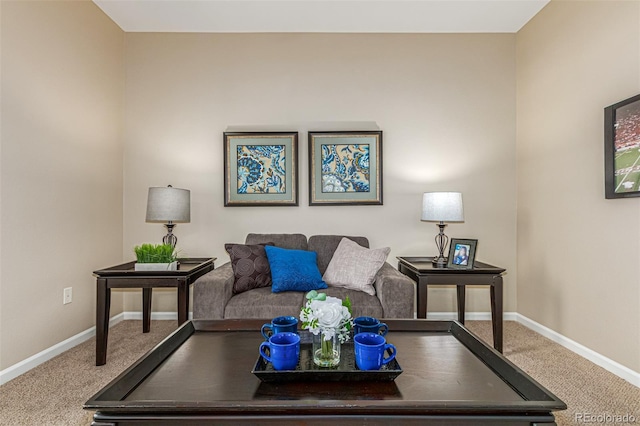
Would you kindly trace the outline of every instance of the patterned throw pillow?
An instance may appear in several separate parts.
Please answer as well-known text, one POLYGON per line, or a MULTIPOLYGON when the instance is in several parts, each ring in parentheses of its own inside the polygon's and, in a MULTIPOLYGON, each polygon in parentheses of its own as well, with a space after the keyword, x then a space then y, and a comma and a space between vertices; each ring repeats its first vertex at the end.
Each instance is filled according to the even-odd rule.
POLYGON ((277 293, 287 291, 301 291, 306 292, 311 290, 326 289, 327 285, 323 280, 317 265, 317 253, 310 251, 286 249, 268 246, 265 249, 271 267, 273 284, 272 285, 272 292, 277 293))
POLYGON ((238 294, 252 289, 271 286, 272 282, 270 266, 265 250, 265 245, 273 245, 271 242, 264 244, 253 245, 235 244, 225 244, 225 248, 230 257, 235 279, 233 287, 233 294, 238 294))
POLYGON ((371 295, 375 295, 375 290, 373 286, 376 274, 384 264, 390 252, 390 248, 371 249, 365 248, 347 238, 343 238, 337 248, 324 274, 323 279, 329 286, 340 287, 362 291, 371 295))

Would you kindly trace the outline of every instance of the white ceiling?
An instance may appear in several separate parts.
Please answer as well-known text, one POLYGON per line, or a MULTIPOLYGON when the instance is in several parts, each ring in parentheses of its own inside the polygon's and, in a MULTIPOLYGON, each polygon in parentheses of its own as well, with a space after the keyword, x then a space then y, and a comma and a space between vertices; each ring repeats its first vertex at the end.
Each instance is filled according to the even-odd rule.
POLYGON ((519 30, 547 4, 550 0, 93 0, 105 13, 125 31, 130 32, 318 32, 403 33, 512 33, 519 30))

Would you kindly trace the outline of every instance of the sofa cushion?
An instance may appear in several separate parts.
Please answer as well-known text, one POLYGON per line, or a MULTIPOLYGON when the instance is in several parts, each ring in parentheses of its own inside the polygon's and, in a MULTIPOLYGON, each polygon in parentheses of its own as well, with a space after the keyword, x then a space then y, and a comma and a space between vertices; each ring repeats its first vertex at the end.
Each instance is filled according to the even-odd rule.
POLYGON ((277 293, 287 291, 299 291, 303 292, 327 288, 326 284, 323 280, 317 266, 317 256, 315 252, 300 250, 292 250, 269 246, 265 246, 265 250, 270 263, 272 279, 272 292, 277 293))
POLYGON ((305 294, 301 292, 294 292, 272 293, 271 288, 265 287, 252 290, 233 296, 227 304, 224 313, 224 318, 260 318, 269 319, 283 315, 288 315, 298 317, 304 300, 305 294))
POLYGON ((377 318, 381 318, 385 315, 380 300, 376 297, 360 291, 337 287, 330 287, 322 292, 326 293, 329 296, 337 297, 344 301, 348 295, 352 306, 352 316, 355 318, 359 316, 369 316, 377 318))
POLYGON ((248 244, 264 244, 268 242, 272 242, 274 246, 288 249, 301 250, 307 250, 308 248, 306 235, 300 234, 257 234, 251 233, 247 235, 245 243, 248 244))
POLYGON ((362 291, 371 295, 375 295, 375 290, 373 286, 376 274, 384 264, 390 252, 390 248, 372 249, 365 248, 353 241, 347 238, 343 238, 335 252, 333 257, 326 270, 323 277, 328 286, 341 287, 362 291))
MULTIPOLYGON (((272 281, 269 262, 263 244, 252 245, 236 244, 225 244, 225 249, 229 254, 234 274, 233 294, 237 294, 251 289, 271 286, 272 281)), ((273 243, 267 243, 269 246, 273 243)))
POLYGON ((343 238, 347 238, 357 243, 363 247, 369 248, 369 242, 367 238, 363 237, 344 236, 332 235, 317 235, 309 238, 308 245, 308 249, 311 251, 315 251, 318 255, 318 268, 323 275, 333 256, 335 251, 343 238))

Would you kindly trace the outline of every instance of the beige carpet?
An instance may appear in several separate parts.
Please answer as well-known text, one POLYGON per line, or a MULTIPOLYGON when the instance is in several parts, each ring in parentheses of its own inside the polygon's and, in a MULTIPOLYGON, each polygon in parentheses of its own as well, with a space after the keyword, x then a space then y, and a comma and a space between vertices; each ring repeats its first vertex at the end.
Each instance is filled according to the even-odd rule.
MULTIPOLYGON (((626 381, 516 322, 506 320, 504 334, 504 355, 511 361, 556 395, 567 404, 569 409, 555 413, 558 425, 585 424, 576 420, 576 415, 603 415, 618 416, 631 415, 635 417, 635 424, 640 425, 640 388, 634 386, 626 381)), ((491 342, 491 323, 487 321, 469 321, 467 327, 487 342, 491 342)), ((626 423, 603 422, 593 424, 624 424, 626 423)))
POLYGON ((123 321, 110 329, 107 359, 106 366, 95 367, 95 340, 91 339, 46 362, 0 387, 0 425, 90 425, 93 413, 81 409, 83 403, 178 327, 176 321, 152 321, 150 333, 142 334, 142 321, 123 321))
MULTIPOLYGON (((100 367, 95 366, 95 343, 92 339, 64 353, 0 387, 0 425, 90 425, 92 413, 82 410, 82 405, 85 401, 176 328, 176 321, 153 321, 150 334, 142 334, 140 321, 123 321, 110 330, 107 365, 100 367)), ((575 419, 576 413, 618 416, 635 415, 635 424, 640 424, 640 389, 515 322, 507 321, 505 325, 505 355, 513 362, 567 403, 569 410, 555 413, 559 425, 579 424, 575 419)), ((491 329, 489 321, 471 321, 467 325, 471 330, 487 341, 491 341, 491 329)))

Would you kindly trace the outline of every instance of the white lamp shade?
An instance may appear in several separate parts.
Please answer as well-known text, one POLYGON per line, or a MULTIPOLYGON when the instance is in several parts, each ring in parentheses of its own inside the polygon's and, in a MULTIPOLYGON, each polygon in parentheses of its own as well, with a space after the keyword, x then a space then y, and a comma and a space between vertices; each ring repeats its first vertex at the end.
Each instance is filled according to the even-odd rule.
POLYGON ((185 189, 176 188, 170 187, 150 187, 148 193, 148 198, 146 216, 146 222, 161 222, 190 223, 190 191, 185 189))
POLYGON ((464 221, 464 217, 462 195, 460 192, 429 192, 423 194, 422 215, 421 220, 424 221, 460 222, 464 221))

